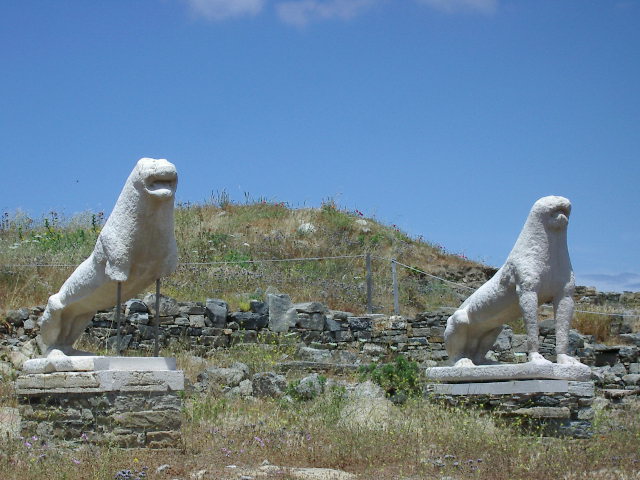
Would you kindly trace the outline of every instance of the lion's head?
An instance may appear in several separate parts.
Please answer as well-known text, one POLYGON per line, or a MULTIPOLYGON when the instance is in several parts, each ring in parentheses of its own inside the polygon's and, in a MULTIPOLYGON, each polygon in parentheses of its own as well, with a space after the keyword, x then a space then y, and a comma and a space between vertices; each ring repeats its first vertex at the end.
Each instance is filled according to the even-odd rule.
POLYGON ((568 199, 560 196, 546 196, 536 201, 531 209, 530 216, 534 216, 538 220, 546 227, 552 230, 561 230, 567 228, 571 211, 571 204, 568 199))
POLYGON ((176 168, 173 164, 164 159, 141 158, 137 163, 132 173, 131 180, 137 189, 144 192, 153 198, 162 199, 172 199, 175 195, 178 180, 176 168))

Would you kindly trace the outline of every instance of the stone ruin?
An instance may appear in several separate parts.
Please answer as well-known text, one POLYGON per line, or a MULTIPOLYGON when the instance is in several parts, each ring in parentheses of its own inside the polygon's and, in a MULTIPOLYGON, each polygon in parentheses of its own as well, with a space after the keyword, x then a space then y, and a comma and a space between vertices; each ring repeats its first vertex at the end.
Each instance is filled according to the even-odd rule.
MULTIPOLYGON (((280 365, 280 369, 353 370, 362 361, 378 361, 399 351, 426 368, 427 396, 452 403, 465 402, 491 406, 501 413, 541 422, 551 432, 579 437, 589 435, 594 390, 593 375, 601 385, 633 392, 640 383, 640 363, 638 359, 639 342, 616 349, 595 344, 593 339, 568 329, 573 305, 573 277, 566 247, 566 229, 571 204, 561 197, 546 197, 537 202, 505 266, 452 315, 446 311, 429 312, 412 318, 333 311, 318 302, 294 304, 286 294, 268 294, 264 301, 254 300, 248 312, 230 312, 225 301, 181 302, 151 295, 143 299, 131 299, 114 311, 104 309, 114 303, 118 285, 124 301, 175 267, 175 241, 172 223, 173 196, 177 179, 167 161, 154 171, 154 161, 144 158, 133 171, 101 236, 94 251, 44 307, 9 312, 8 321, 20 334, 2 343, 14 364, 23 367, 16 384, 22 403, 24 433, 65 438, 85 434, 95 442, 132 446, 168 447, 179 443, 180 391, 184 389, 184 378, 172 359, 145 357, 101 357, 81 355, 71 347, 80 334, 100 345, 150 351, 156 339, 166 347, 178 342, 203 357, 210 350, 286 335, 299 341, 298 358, 280 365), (136 212, 139 204, 158 200, 168 213, 157 217, 162 227, 154 231, 161 255, 149 255, 153 249, 145 248, 142 257, 136 245, 147 237, 125 236, 131 243, 117 237, 125 228, 136 227, 135 215, 125 223, 118 221, 117 212, 136 212), (528 334, 516 335, 502 324, 523 309, 528 334), (557 321, 536 322, 538 303, 554 301, 557 321), (545 258, 530 257, 537 241, 549 252, 545 258), (27 350, 44 352, 44 359, 30 359, 27 350), (475 365, 506 360, 512 364, 475 365), (556 270, 544 268, 551 257, 556 270), (115 321, 121 316, 125 317, 121 330, 115 321), (464 332, 471 323, 478 332, 464 332), (455 360, 456 366, 439 366, 455 360), (135 170, 151 171, 144 176, 135 170)), ((259 390, 263 378, 254 376, 250 391, 259 390)), ((247 379, 235 389, 249 392, 247 379)))

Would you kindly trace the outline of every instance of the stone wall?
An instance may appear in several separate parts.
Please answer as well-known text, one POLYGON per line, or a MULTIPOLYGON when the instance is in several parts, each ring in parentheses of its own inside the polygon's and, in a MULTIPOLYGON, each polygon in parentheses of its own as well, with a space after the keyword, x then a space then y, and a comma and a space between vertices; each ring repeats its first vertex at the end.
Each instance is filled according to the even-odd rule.
POLYGON ((473 405, 503 417, 536 434, 582 438, 591 437, 594 412, 592 407, 595 395, 593 382, 585 382, 550 380, 543 381, 518 381, 508 382, 510 388, 516 391, 501 394, 491 393, 469 394, 467 385, 459 385, 465 393, 455 392, 456 385, 436 384, 427 385, 426 396, 432 400, 444 402, 451 405, 473 405), (530 383, 538 383, 542 386, 530 389, 522 388, 518 391, 519 384, 523 386, 530 383), (566 388, 558 388, 554 385, 548 388, 550 384, 566 384, 566 388))
MULTIPOLYGON (((158 448, 179 447, 181 442, 182 404, 181 393, 184 389, 184 376, 182 371, 168 368, 164 362, 153 362, 154 358, 145 358, 152 361, 138 361, 138 370, 125 370, 111 367, 106 363, 101 370, 56 372, 48 373, 21 373, 16 380, 16 392, 18 396, 22 435, 27 438, 34 436, 48 441, 87 442, 126 447, 143 447, 158 448), (160 368, 156 365, 149 368, 149 363, 160 363, 160 368)), ((126 358, 127 363, 136 362, 135 358, 126 358)))
POLYGON ((625 292, 621 293, 613 292, 599 292, 593 287, 577 286, 575 292, 574 298, 579 303, 585 304, 600 305, 615 304, 624 307, 636 307, 640 306, 640 292, 625 292))
MULTIPOLYGON (((451 310, 441 310, 419 314, 412 318, 377 314, 361 315, 331 310, 319 302, 292 303, 288 295, 268 294, 265 302, 253 300, 248 311, 230 312, 226 302, 211 298, 204 302, 178 302, 167 297, 161 297, 159 335, 161 345, 188 348, 198 355, 205 355, 211 350, 228 347, 238 343, 267 342, 282 336, 315 349, 360 353, 363 361, 377 360, 391 353, 399 352, 425 366, 433 366, 448 361, 444 343, 444 329, 451 310)), ((592 367, 596 383, 601 387, 634 389, 640 387, 640 333, 621 334, 624 345, 600 345, 591 337, 572 330, 570 337, 570 353, 592 367)), ((18 367, 38 349, 38 319, 44 308, 34 307, 10 311, 0 329, 0 357, 18 367)), ((154 341, 155 297, 150 295, 141 300, 131 300, 122 307, 122 347, 135 350, 153 350, 154 341)), ((489 354, 496 360, 508 362, 526 362, 526 335, 514 334, 510 327, 506 326, 489 354)), ((117 341, 114 311, 104 311, 97 313, 85 334, 85 339, 99 347, 115 347, 117 341)), ((541 353, 551 360, 555 359, 555 331, 552 319, 540 323, 541 353)), ((0 362, 0 373, 8 366, 0 362)))
POLYGON ((65 393, 41 395, 21 396, 22 435, 26 438, 34 436, 44 439, 81 443, 86 442, 130 448, 140 447, 159 448, 170 448, 179 447, 181 443, 180 436, 182 401, 176 392, 112 392, 108 393, 65 393))

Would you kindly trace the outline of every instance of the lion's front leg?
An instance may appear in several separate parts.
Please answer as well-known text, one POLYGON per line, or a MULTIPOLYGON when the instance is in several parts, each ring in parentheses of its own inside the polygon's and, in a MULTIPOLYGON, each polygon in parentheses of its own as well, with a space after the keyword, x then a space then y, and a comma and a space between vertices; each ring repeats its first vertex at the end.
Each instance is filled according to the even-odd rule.
POLYGON ((554 311, 556 326, 556 343, 557 363, 562 364, 580 364, 578 360, 568 355, 569 332, 574 310, 574 301, 572 295, 565 295, 558 299, 554 299, 554 311))
POLYGON ((527 333, 527 340, 528 358, 530 362, 537 363, 551 363, 542 356, 539 352, 538 325, 537 320, 538 296, 536 292, 531 290, 526 290, 518 289, 518 296, 519 304, 523 317, 527 333))

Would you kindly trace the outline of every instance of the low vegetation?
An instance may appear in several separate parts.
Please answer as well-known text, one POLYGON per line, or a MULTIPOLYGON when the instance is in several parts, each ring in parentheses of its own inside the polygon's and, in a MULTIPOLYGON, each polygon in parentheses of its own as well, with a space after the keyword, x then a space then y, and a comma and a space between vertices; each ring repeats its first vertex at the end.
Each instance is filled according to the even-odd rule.
MULTIPOLYGON (((80 437, 73 447, 63 448, 48 445, 37 437, 0 442, 0 471, 2 479, 46 478, 54 480, 192 479, 200 472, 202 479, 239 479, 242 471, 254 470, 265 461, 283 468, 268 478, 293 479, 286 467, 320 467, 348 471, 362 478, 413 480, 429 478, 470 478, 495 480, 556 478, 573 479, 636 479, 640 468, 640 420, 634 407, 617 412, 607 411, 597 417, 595 438, 584 440, 555 439, 523 434, 478 410, 443 406, 421 396, 409 395, 404 403, 392 407, 383 425, 359 424, 341 421, 347 399, 342 388, 333 388, 311 400, 253 399, 227 398, 215 390, 205 393, 189 392, 185 398, 182 448, 170 451, 130 450, 92 446, 80 437)), ((247 360, 248 354, 237 347, 216 353, 216 357, 204 360, 181 350, 178 355, 179 365, 192 380, 207 364, 228 365, 237 360, 247 360)), ((286 358, 291 353, 288 344, 263 344, 251 351, 252 371, 260 370, 286 358)), ((410 362, 398 360, 387 369, 367 370, 384 385, 412 385, 414 376, 410 362)), ((359 381, 355 373, 348 381, 359 381)), ((1 390, 9 397, 8 389, 1 390)))
POLYGON ((417 363, 409 361, 402 355, 398 355, 392 363, 372 364, 361 366, 359 370, 361 380, 370 379, 382 387, 385 391, 387 396, 393 399, 398 399, 400 403, 409 397, 416 397, 421 395, 422 391, 420 383, 420 371, 417 363))
MULTIPOLYGON (((244 468, 255 468, 265 461, 284 467, 270 478, 293 479, 286 467, 324 467, 350 471, 361 478, 417 480, 427 478, 528 479, 583 479, 638 478, 640 467, 640 418, 634 408, 598 415, 595 437, 587 440, 564 440, 521 434, 478 410, 443 406, 421 396, 416 365, 399 356, 392 363, 364 367, 345 379, 353 382, 370 379, 380 384, 394 402, 387 424, 374 427, 340 421, 346 400, 343 389, 335 388, 308 401, 292 395, 292 400, 226 398, 220 391, 186 393, 182 448, 173 451, 129 450, 92 446, 80 437, 72 448, 53 447, 37 437, 0 441, 0 479, 47 478, 51 480, 216 479, 237 479, 244 468)), ((392 300, 390 258, 453 281, 479 285, 493 270, 421 239, 408 236, 395 226, 384 225, 356 211, 347 211, 328 200, 320 208, 290 209, 284 204, 262 200, 233 203, 223 191, 204 204, 179 206, 176 211, 176 230, 181 264, 176 273, 162 283, 164 292, 179 299, 200 300, 210 297, 227 299, 232 308, 247 309, 252 298, 261 298, 269 286, 290 294, 295 301, 320 300, 333 308, 362 313, 366 302, 365 252, 373 255, 374 310, 391 314, 392 300), (263 260, 353 256, 359 257, 270 263, 263 260), (314 228, 299 228, 308 223, 314 228)), ((53 212, 38 221, 21 214, 3 215, 0 224, 0 310, 45 303, 78 264, 90 254, 105 219, 103 214, 85 214, 67 220, 53 212)), ((207 365, 228 366, 240 360, 254 372, 272 370, 276 364, 294 355, 294 343, 260 338, 258 343, 217 350, 212 358, 194 357, 186 347, 163 353, 175 356, 191 383, 207 365)), ((437 307, 458 305, 468 291, 399 266, 401 311, 407 315, 437 307)), ((605 340, 611 333, 611 317, 578 313, 577 324, 581 330, 605 340)), ((0 378, 0 408, 18 405, 10 377, 0 378)), ((289 384, 295 386, 298 379, 290 373, 289 384)))
MULTIPOLYGON (((452 280, 462 280, 467 272, 476 270, 476 278, 488 268, 419 238, 412 238, 395 226, 384 225, 358 211, 346 211, 329 200, 319 208, 289 209, 286 204, 262 200, 233 203, 224 192, 201 204, 182 204, 176 208, 176 231, 180 263, 177 271, 163 283, 163 292, 181 299, 203 300, 207 297, 224 298, 235 308, 247 307, 250 299, 262 296, 268 286, 290 294, 296 301, 321 300, 335 309, 363 312, 366 304, 366 276, 364 254, 371 253, 374 282, 374 307, 377 311, 390 313, 393 305, 390 259, 395 258, 401 262, 452 280), (308 261, 271 262, 267 260, 297 259, 310 257, 351 257, 308 261), (303 224, 311 225, 305 230, 303 224)), ((77 265, 90 254, 105 219, 103 214, 86 213, 67 219, 51 211, 44 219, 36 220, 20 213, 5 214, 0 225, 0 308, 7 309, 45 303, 49 295, 54 293, 77 265)), ((398 266, 402 312, 408 314, 443 305, 457 305, 464 290, 398 266)))

